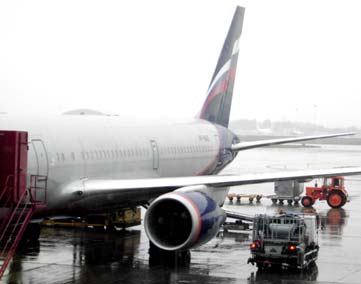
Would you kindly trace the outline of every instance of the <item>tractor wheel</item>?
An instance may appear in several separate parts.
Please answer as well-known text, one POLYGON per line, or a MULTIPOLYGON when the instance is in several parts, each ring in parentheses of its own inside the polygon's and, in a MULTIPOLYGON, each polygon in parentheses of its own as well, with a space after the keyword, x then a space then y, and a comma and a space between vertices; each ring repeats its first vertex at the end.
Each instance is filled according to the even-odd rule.
POLYGON ((344 195, 343 201, 341 205, 342 208, 346 203, 347 201, 347 199, 344 195))
POLYGON ((346 202, 346 197, 342 192, 336 191, 331 191, 328 196, 327 198, 327 202, 330 207, 335 208, 339 208, 343 206, 346 202))
POLYGON ((346 204, 347 200, 347 198, 345 194, 341 192, 341 197, 342 195, 343 199, 341 206, 342 207, 346 204))
POLYGON ((314 202, 312 198, 308 196, 304 196, 303 198, 302 196, 301 203, 304 207, 311 207, 314 203, 314 202))

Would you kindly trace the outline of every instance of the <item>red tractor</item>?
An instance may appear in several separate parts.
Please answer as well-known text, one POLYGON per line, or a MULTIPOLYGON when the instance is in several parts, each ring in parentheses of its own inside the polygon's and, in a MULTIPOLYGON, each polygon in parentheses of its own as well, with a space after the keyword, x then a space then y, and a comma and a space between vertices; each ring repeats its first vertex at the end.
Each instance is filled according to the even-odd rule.
POLYGON ((348 193, 344 186, 344 176, 336 176, 332 177, 323 179, 323 184, 320 188, 316 183, 314 187, 306 187, 306 196, 302 197, 301 202, 304 207, 310 207, 314 204, 317 199, 322 200, 327 200, 328 205, 333 208, 339 208, 345 205, 345 203, 349 201, 348 198, 348 193))

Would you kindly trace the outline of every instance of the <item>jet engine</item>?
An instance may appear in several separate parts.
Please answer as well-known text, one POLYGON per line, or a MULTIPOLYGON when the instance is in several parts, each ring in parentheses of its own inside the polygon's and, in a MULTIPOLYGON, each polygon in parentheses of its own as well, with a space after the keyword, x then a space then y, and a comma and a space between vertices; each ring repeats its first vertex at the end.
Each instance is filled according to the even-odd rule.
POLYGON ((165 250, 170 251, 183 250, 204 244, 215 236, 226 218, 224 210, 220 208, 216 202, 206 194, 200 191, 189 190, 185 191, 180 190, 162 195, 152 202, 146 213, 144 223, 146 232, 151 242, 159 248, 165 250))

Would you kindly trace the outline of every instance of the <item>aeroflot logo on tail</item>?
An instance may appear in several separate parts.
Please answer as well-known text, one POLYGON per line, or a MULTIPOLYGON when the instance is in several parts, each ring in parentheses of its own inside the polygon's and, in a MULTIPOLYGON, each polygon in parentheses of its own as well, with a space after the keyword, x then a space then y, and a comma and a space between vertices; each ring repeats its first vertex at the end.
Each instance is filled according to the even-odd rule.
POLYGON ((223 75, 231 69, 232 60, 234 55, 238 54, 239 48, 239 37, 235 42, 233 46, 231 58, 224 64, 215 77, 213 81, 208 90, 208 96, 214 87, 223 76, 223 75))

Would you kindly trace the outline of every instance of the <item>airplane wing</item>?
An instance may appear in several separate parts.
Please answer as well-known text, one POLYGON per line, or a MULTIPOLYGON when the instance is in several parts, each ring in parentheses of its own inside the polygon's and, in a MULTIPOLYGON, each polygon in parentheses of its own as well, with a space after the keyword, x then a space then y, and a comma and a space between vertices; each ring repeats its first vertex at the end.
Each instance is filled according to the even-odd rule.
POLYGON ((156 197, 164 193, 189 186, 204 185, 215 189, 224 187, 280 181, 289 180, 296 180, 305 181, 313 178, 328 177, 338 175, 344 176, 361 174, 361 167, 348 167, 344 168, 337 168, 325 170, 313 170, 274 172, 268 173, 239 175, 225 176, 227 175, 185 177, 163 178, 141 179, 104 180, 100 179, 91 179, 85 180, 75 186, 68 186, 64 194, 68 194, 72 195, 74 201, 80 201, 89 198, 98 198, 116 201, 124 197, 138 199, 140 195, 144 200, 156 197))
POLYGON ((336 134, 321 135, 313 136, 306 136, 300 137, 284 138, 276 139, 262 140, 246 142, 243 142, 232 145, 231 151, 235 151, 235 152, 254 148, 281 144, 296 142, 301 142, 311 140, 322 139, 336 137, 344 136, 355 135, 355 133, 340 133, 336 134))

